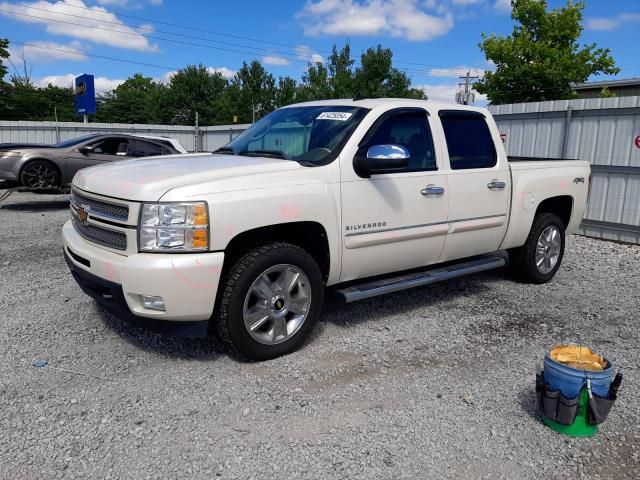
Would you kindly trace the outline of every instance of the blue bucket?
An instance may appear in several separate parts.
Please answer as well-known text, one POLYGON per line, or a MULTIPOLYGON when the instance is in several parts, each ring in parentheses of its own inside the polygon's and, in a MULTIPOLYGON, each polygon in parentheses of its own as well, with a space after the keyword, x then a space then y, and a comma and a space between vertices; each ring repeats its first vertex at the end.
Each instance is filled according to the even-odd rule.
POLYGON ((549 384, 550 390, 560 390, 563 396, 570 399, 575 398, 579 395, 581 390, 587 383, 587 379, 591 379, 591 388, 592 392, 601 397, 607 397, 613 377, 613 370, 611 362, 605 359, 605 369, 601 371, 591 371, 573 368, 559 363, 555 361, 547 354, 544 360, 544 382, 549 384))

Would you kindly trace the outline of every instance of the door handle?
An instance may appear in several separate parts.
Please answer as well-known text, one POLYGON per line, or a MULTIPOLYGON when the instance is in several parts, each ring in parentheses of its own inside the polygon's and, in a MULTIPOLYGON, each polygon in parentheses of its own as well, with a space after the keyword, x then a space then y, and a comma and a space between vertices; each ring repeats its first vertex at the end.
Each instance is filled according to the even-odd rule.
POLYGON ((423 196, 439 196, 444 194, 445 190, 443 187, 438 186, 431 184, 430 184, 420 191, 423 196))
POLYGON ((506 187, 506 183, 502 181, 495 179, 492 180, 492 181, 487 184, 487 187, 492 190, 501 190, 505 188, 506 187))

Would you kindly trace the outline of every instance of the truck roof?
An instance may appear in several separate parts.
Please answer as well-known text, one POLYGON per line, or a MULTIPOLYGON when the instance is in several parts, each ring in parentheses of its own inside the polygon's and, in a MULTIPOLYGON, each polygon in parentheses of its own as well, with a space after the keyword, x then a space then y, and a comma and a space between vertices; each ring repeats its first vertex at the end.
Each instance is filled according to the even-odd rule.
POLYGON ((371 109, 382 106, 397 107, 422 107, 428 110, 461 110, 476 111, 484 113, 489 113, 486 108, 453 103, 439 102, 435 102, 428 100, 423 100, 400 98, 371 98, 358 100, 348 99, 339 99, 325 100, 306 102, 289 105, 283 108, 297 107, 302 106, 348 106, 361 107, 371 109))

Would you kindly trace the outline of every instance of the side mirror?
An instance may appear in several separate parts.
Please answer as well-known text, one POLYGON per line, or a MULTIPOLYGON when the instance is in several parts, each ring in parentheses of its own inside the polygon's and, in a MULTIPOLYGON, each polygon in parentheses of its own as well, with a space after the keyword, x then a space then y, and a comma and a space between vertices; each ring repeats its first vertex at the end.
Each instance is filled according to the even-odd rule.
POLYGON ((81 147, 77 150, 81 153, 86 155, 92 152, 93 152, 93 147, 86 145, 81 147))
POLYGON ((410 153, 407 148, 401 145, 391 144, 384 144, 372 146, 368 149, 365 157, 358 155, 354 158, 354 163, 358 172, 361 176, 368 177, 372 174, 404 168, 408 165, 410 157, 410 153))

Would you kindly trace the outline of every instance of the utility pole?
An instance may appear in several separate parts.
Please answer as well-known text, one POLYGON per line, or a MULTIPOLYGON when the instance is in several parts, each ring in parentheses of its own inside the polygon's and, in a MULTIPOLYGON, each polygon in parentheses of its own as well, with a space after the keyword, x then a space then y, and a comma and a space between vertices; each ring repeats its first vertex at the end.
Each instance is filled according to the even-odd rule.
POLYGON ((195 152, 199 152, 200 151, 199 144, 199 114, 197 110, 195 112, 195 118, 194 139, 194 148, 195 152))
POLYGON ((456 97, 456 102, 466 105, 473 103, 475 97, 474 93, 470 89, 471 84, 470 80, 474 80, 479 78, 479 76, 471 76, 469 69, 465 76, 459 76, 460 79, 464 80, 464 83, 458 83, 459 86, 464 86, 464 91, 457 92, 456 97))
POLYGON ((56 143, 60 143, 60 135, 58 119, 57 112, 57 106, 54 106, 55 129, 56 137, 56 143))

